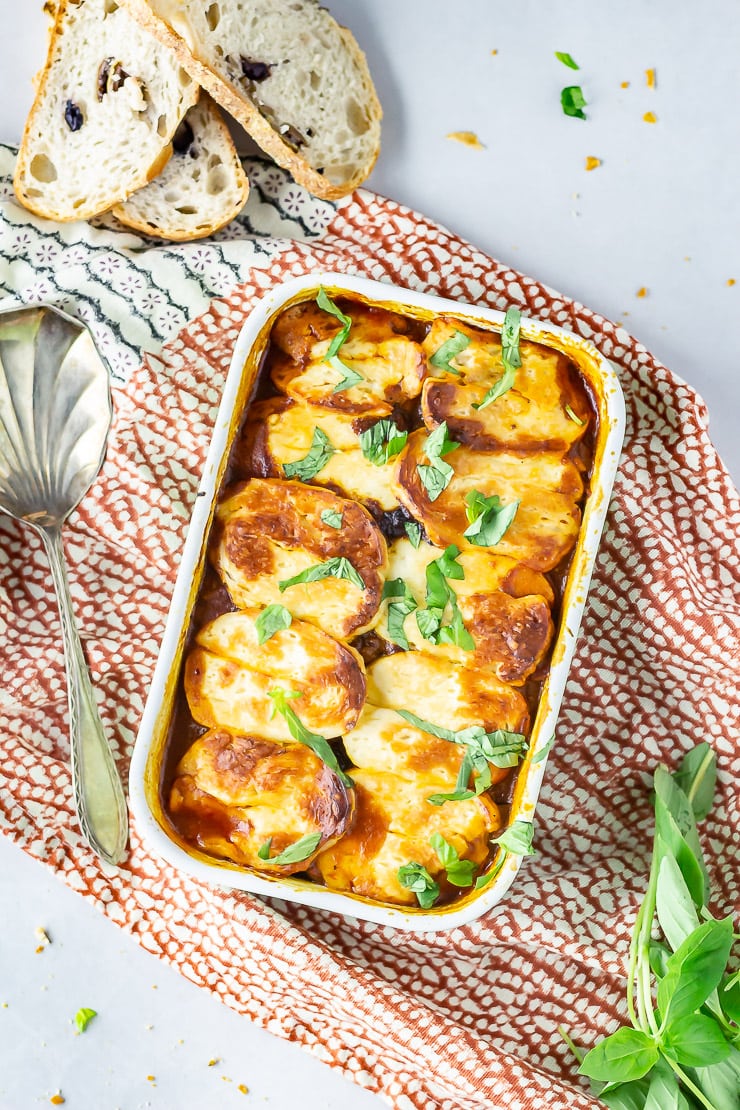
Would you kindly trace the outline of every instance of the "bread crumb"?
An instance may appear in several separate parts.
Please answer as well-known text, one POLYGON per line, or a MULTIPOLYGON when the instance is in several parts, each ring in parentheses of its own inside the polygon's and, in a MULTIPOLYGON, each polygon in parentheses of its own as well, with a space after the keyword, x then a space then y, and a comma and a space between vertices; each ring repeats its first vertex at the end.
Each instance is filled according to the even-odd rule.
POLYGON ((657 122, 657 116, 651 111, 649 111, 644 114, 643 118, 644 122, 648 123, 653 124, 657 122))
POLYGON ((736 279, 732 278, 728 278, 725 284, 729 287, 733 287, 736 283, 736 279))
POLYGON ((61 1092, 59 1091, 50 1097, 50 1103, 54 1105, 61 1105, 65 1104, 65 1099, 61 1092))
POLYGON ((602 165, 601 159, 594 156, 587 156, 585 160, 585 167, 586 171, 592 171, 602 165))
POLYGON ((154 1082, 156 1078, 154 1075, 147 1075, 147 1080, 151 1082, 154 1082))
POLYGON ((219 1063, 221 1059, 217 1058, 211 1058, 208 1062, 208 1067, 212 1067, 219 1063))
POLYGON ((249 1088, 244 1084, 239 1084, 238 1088, 237 1088, 240 1093, 244 1094, 248 1094, 249 1092, 249 1088))
POLYGON ((636 295, 639 298, 644 298, 648 296, 648 289, 645 287, 641 287, 637 290, 636 295))
POLYGON ((51 944, 51 939, 43 927, 37 926, 34 931, 34 935, 37 941, 37 946, 34 952, 38 953, 51 944))
POLYGON ((690 262, 691 261, 691 257, 689 256, 684 256, 684 259, 682 259, 686 262, 690 262))
POLYGON ((221 1077, 223 1082, 224 1081, 230 1083, 232 1082, 232 1080, 229 1076, 222 1075, 221 1077))
POLYGON ((656 72, 654 68, 650 68, 645 71, 646 82, 648 89, 656 89, 656 72))
POLYGON ((496 56, 498 53, 498 49, 493 49, 492 48, 491 53, 492 56, 496 56))
POLYGON ((3 1002, 2 1004, 2 1008, 5 1009, 6 1009, 10 1006, 9 1005, 7 1002, 3 1002))
POLYGON ((474 149, 486 149, 485 145, 482 144, 475 132, 469 131, 458 131, 447 134, 446 138, 459 142, 474 149))
POLYGON ((621 82, 620 86, 622 89, 626 89, 630 87, 630 82, 628 81, 625 81, 621 82))

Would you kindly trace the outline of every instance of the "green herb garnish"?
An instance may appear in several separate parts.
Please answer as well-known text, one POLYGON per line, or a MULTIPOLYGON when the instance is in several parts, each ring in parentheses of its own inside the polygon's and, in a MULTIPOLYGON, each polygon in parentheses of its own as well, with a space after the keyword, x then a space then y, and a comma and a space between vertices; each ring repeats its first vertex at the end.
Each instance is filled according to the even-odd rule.
POLYGON ((569 53, 565 52, 556 51, 555 56, 561 63, 574 70, 579 70, 579 65, 577 64, 569 53))
POLYGON ((456 375, 460 375, 460 370, 451 364, 451 360, 468 347, 471 341, 469 337, 457 329, 453 335, 440 346, 432 355, 429 360, 430 364, 436 368, 444 369, 456 375))
POLYGON ((78 1033, 83 1033, 86 1029, 93 1018, 97 1016, 97 1012, 90 1008, 79 1008, 75 1015, 74 1021, 78 1033))
POLYGON ((317 581, 330 577, 348 580, 362 590, 366 588, 364 581, 351 562, 343 557, 333 557, 326 561, 313 565, 289 579, 280 581, 278 586, 281 593, 294 585, 317 581))
POLYGON ((458 851, 438 833, 434 833, 430 838, 430 844, 438 856, 445 870, 449 882, 458 887, 464 887, 472 885, 476 865, 472 860, 460 859, 458 851))
POLYGON ((323 469, 336 452, 327 435, 319 428, 315 426, 311 446, 307 454, 302 458, 291 463, 283 463, 284 476, 289 479, 296 478, 302 481, 308 482, 323 469))
POLYGON ((519 346, 521 317, 520 311, 512 307, 506 311, 501 335, 503 374, 486 393, 481 401, 472 407, 479 411, 486 407, 513 387, 517 368, 521 368, 521 355, 519 346))
POLYGON ((345 786, 351 787, 354 783, 340 768, 335 753, 325 738, 308 730, 288 703, 290 699, 302 696, 300 692, 288 691, 278 687, 268 692, 268 696, 273 700, 272 718, 279 712, 285 719, 291 735, 296 740, 309 748, 338 776, 345 786))
POLYGON ((430 501, 435 501, 448 485, 454 473, 453 468, 445 462, 443 456, 450 453, 459 447, 459 443, 449 438, 446 420, 436 428, 427 438, 424 449, 426 456, 430 459, 429 465, 417 464, 417 471, 422 484, 426 491, 430 501))
POLYGON ((707 1110, 734 1110, 740 1089, 740 1023, 727 966, 732 960, 733 918, 715 919, 708 909, 710 889, 695 822, 710 812, 716 772, 715 754, 706 742, 689 752, 674 775, 661 765, 654 773, 655 832, 648 888, 634 924, 627 977, 627 1006, 631 1025, 622 1027, 581 1058, 580 1051, 572 1045, 581 1067, 605 1102, 612 1107, 645 1106, 681 1108, 701 1106, 707 1110), (663 940, 652 939, 656 915, 663 940))
POLYGON ((419 548, 421 541, 421 527, 417 522, 413 521, 404 523, 404 529, 409 540, 415 549, 419 548))
POLYGON ((328 296, 322 286, 315 301, 319 307, 339 320, 342 327, 332 340, 323 359, 327 363, 341 375, 341 379, 333 389, 334 394, 350 388, 363 380, 363 376, 338 358, 338 353, 348 337, 352 322, 351 318, 343 313, 328 296))
POLYGON ((408 438, 408 432, 400 430, 393 421, 385 418, 380 420, 358 436, 364 457, 377 466, 385 465, 402 450, 408 438))
POLYGON ((580 426, 584 426, 585 421, 578 417, 570 405, 565 405, 565 411, 568 418, 575 423, 580 426))
POLYGON ((561 104, 563 111, 566 116, 582 119, 587 119, 586 115, 582 110, 587 104, 580 86, 570 86, 565 88, 561 92, 561 104))
POLYGON ((392 601, 388 608, 387 623, 388 636, 391 641, 406 650, 411 649, 404 631, 404 623, 407 616, 417 608, 417 602, 403 579, 397 578, 385 582, 381 600, 389 599, 401 599, 392 601))
POLYGON ((430 642, 437 644, 445 643, 457 646, 467 651, 475 650, 475 642, 466 628, 459 608, 455 591, 448 583, 447 579, 460 580, 464 579, 464 571, 457 561, 461 551, 454 545, 450 545, 439 558, 431 561, 426 567, 426 609, 418 610, 416 614, 417 625, 422 636, 430 642), (449 622, 445 623, 444 618, 449 604, 451 614, 449 622))
POLYGON ((490 547, 499 543, 513 521, 520 504, 519 500, 504 505, 497 495, 486 497, 476 489, 466 494, 466 515, 470 524, 463 534, 473 545, 490 547))
POLYGON ((343 519, 343 513, 330 509, 326 509, 321 512, 320 517, 321 521, 328 526, 338 530, 342 527, 343 519))
POLYGON ((427 869, 417 862, 409 862, 398 869, 397 875, 400 885, 414 892, 421 908, 429 909, 438 898, 440 891, 438 884, 433 880, 427 869))
POLYGON ((475 889, 481 889, 489 884, 500 871, 508 855, 515 855, 525 857, 536 854, 533 848, 534 827, 531 822, 516 820, 498 838, 492 838, 491 843, 497 845, 500 850, 493 867, 487 872, 476 880, 475 889))
POLYGON ((555 734, 553 734, 542 749, 533 756, 531 762, 533 764, 539 763, 545 760, 551 751, 555 738, 555 734))
POLYGON ((259 848, 257 855, 262 859, 278 865, 288 865, 306 860, 315 850, 321 841, 322 834, 318 832, 313 834, 308 834, 289 846, 276 856, 271 859, 269 854, 272 841, 272 836, 259 848))
POLYGON ((255 622, 259 645, 263 644, 273 636, 276 632, 289 628, 292 622, 292 616, 288 609, 279 604, 271 604, 264 609, 257 618, 255 622))

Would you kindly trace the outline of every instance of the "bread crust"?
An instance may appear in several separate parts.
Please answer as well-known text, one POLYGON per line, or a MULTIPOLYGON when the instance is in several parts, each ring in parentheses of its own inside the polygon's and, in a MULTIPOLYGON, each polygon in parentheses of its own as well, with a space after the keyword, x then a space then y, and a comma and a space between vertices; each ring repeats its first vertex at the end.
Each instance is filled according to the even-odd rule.
MULTIPOLYGON (((197 57, 182 37, 164 20, 154 13, 146 0, 121 0, 121 4, 140 25, 151 33, 173 52, 183 67, 251 136, 265 153, 269 154, 278 164, 290 172, 294 179, 316 196, 331 200, 339 199, 353 191, 368 177, 377 159, 381 145, 377 143, 368 162, 343 184, 333 184, 284 142, 251 101, 239 94, 210 67, 197 57)), ((382 117, 382 110, 367 70, 367 60, 351 33, 346 28, 336 25, 349 53, 367 75, 364 85, 368 111, 373 122, 378 124, 382 117)))
MULTIPOLYGON (((51 77, 52 68, 63 50, 60 40, 63 34, 68 9, 80 7, 80 0, 59 0, 54 16, 54 23, 50 33, 46 61, 39 75, 35 97, 24 128, 15 169, 13 183, 16 196, 22 205, 39 216, 61 222, 69 222, 92 217, 105 211, 147 183, 160 172, 172 154, 171 141, 180 119, 162 137, 162 145, 153 161, 142 165, 138 174, 117 189, 111 188, 110 196, 104 202, 83 204, 71 211, 53 203, 48 195, 35 196, 29 193, 27 183, 30 176, 30 165, 35 155, 33 142, 36 131, 42 127, 47 87, 51 77)), ((183 114, 198 101, 199 89, 194 82, 189 90, 183 89, 181 93, 183 114)))

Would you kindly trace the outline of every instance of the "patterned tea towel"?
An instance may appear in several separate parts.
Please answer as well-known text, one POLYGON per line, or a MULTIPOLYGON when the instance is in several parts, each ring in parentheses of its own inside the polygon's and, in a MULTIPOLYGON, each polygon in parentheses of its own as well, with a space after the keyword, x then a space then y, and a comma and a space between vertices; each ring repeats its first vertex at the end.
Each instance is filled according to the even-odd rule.
POLYGON ((180 874, 145 850, 134 824, 128 861, 112 878, 79 840, 66 756, 65 687, 60 631, 46 561, 36 536, 0 516, 0 827, 7 836, 47 865, 143 945, 259 1025, 302 1045, 399 1109, 595 1110, 556 1029, 562 1024, 585 1047, 615 1027, 622 1016, 628 937, 648 873, 652 826, 648 776, 660 760, 671 766, 700 739, 715 745, 720 769, 720 798, 705 826, 718 912, 738 910, 738 779, 740 775, 740 502, 708 438, 703 402, 620 327, 487 257, 426 218, 363 190, 337 206, 310 198, 273 166, 250 161, 251 197, 242 216, 208 242, 164 246, 108 223, 57 225, 36 219, 15 204, 9 180, 15 152, 0 148, 0 285, 8 302, 50 300, 88 321, 112 372, 115 415, 105 467, 66 529, 74 600, 104 719, 124 775, 144 704, 225 373, 240 325, 265 290, 288 277, 322 269, 353 273, 500 309, 512 305, 591 339, 619 370, 629 413, 625 450, 536 820, 536 856, 526 862, 504 902, 486 917, 448 933, 412 936, 316 910, 217 889, 180 874))

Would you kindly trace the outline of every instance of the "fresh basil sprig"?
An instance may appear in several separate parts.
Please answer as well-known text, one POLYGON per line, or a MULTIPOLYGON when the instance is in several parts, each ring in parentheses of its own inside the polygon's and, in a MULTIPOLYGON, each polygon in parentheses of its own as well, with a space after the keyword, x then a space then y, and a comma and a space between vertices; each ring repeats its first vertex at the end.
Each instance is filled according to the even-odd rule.
POLYGON ((313 433, 311 446, 308 452, 304 457, 293 462, 283 463, 283 471, 286 478, 291 479, 295 478, 307 482, 313 478, 324 468, 336 451, 325 432, 316 426, 313 433))
POLYGON ((380 466, 386 464, 402 450, 408 438, 408 432, 400 430, 392 420, 383 418, 358 435, 364 457, 375 465, 380 466))
POLYGON ((279 604, 270 604, 260 613, 255 622, 259 645, 263 644, 279 631, 289 628, 292 622, 292 615, 288 609, 279 604))
POLYGON ((411 648, 409 642, 404 631, 404 623, 407 616, 417 608, 417 603, 407 584, 401 577, 386 581, 384 586, 381 600, 393 599, 389 605, 387 617, 387 632, 390 640, 407 651, 411 648))
POLYGON ((348 580, 362 590, 366 588, 364 581, 351 562, 346 557, 333 557, 326 561, 313 565, 289 579, 277 582, 281 593, 294 585, 322 580, 329 577, 348 580))
POLYGON ((279 865, 287 865, 303 861, 313 853, 321 841, 322 833, 308 834, 289 846, 276 856, 270 857, 272 837, 263 843, 258 850, 257 854, 260 859, 279 865))
POLYGON ((423 865, 413 861, 399 867, 397 874, 398 880, 401 886, 414 892, 421 908, 428 909, 434 904, 439 896, 440 888, 423 865))
POLYGON ((740 1103, 740 1010, 728 966, 733 960, 733 918, 717 919, 709 912, 710 890, 696 825, 711 809, 716 772, 715 754, 706 742, 690 751, 674 775, 660 765, 654 773, 655 826, 652 861, 647 891, 634 924, 627 977, 627 1006, 631 1025, 622 1027, 584 1055, 567 1039, 579 1060, 581 1073, 589 1077, 602 1100, 610 1107, 703 1108, 707 1110, 735 1110, 740 1103), (664 940, 651 940, 656 915, 664 940))
POLYGON ((284 717, 291 735, 296 740, 309 748, 338 776, 345 786, 353 787, 353 780, 340 769, 336 755, 327 740, 323 737, 310 731, 300 720, 296 713, 288 703, 292 699, 301 696, 300 692, 288 691, 278 687, 268 692, 268 696, 273 700, 272 718, 278 712, 284 717))
POLYGON ((340 331, 334 336, 324 357, 323 361, 332 366, 342 377, 331 392, 338 393, 350 388, 365 378, 338 358, 338 352, 348 338, 352 322, 351 317, 345 315, 329 297, 323 287, 320 287, 316 300, 318 307, 338 319, 342 325, 340 331))
POLYGON ((446 420, 440 424, 428 437, 425 444, 424 451, 429 460, 429 464, 417 464, 417 470, 421 482, 425 489, 430 501, 435 501, 449 484, 454 472, 453 467, 442 458, 459 447, 459 443, 449 438, 446 420))
POLYGON ((466 496, 466 515, 470 524, 463 534, 473 545, 490 547, 499 543, 513 521, 520 504, 519 499, 504 505, 498 494, 487 497, 477 490, 471 490, 466 496))
POLYGON ((467 859, 460 859, 457 849, 438 833, 434 833, 430 838, 430 844, 438 856, 444 868, 449 882, 457 887, 466 887, 472 885, 474 873, 478 866, 472 861, 467 859))
POLYGON ((511 307, 506 311, 501 335, 503 374, 486 393, 481 401, 472 407, 479 411, 486 407, 513 387, 517 368, 521 368, 521 355, 519 347, 521 314, 518 309, 511 307))
POLYGON ((443 369, 456 375, 460 375, 460 370, 452 365, 451 360, 467 348, 470 344, 470 338, 461 331, 456 330, 453 335, 440 346, 430 357, 430 364, 436 368, 443 369))

